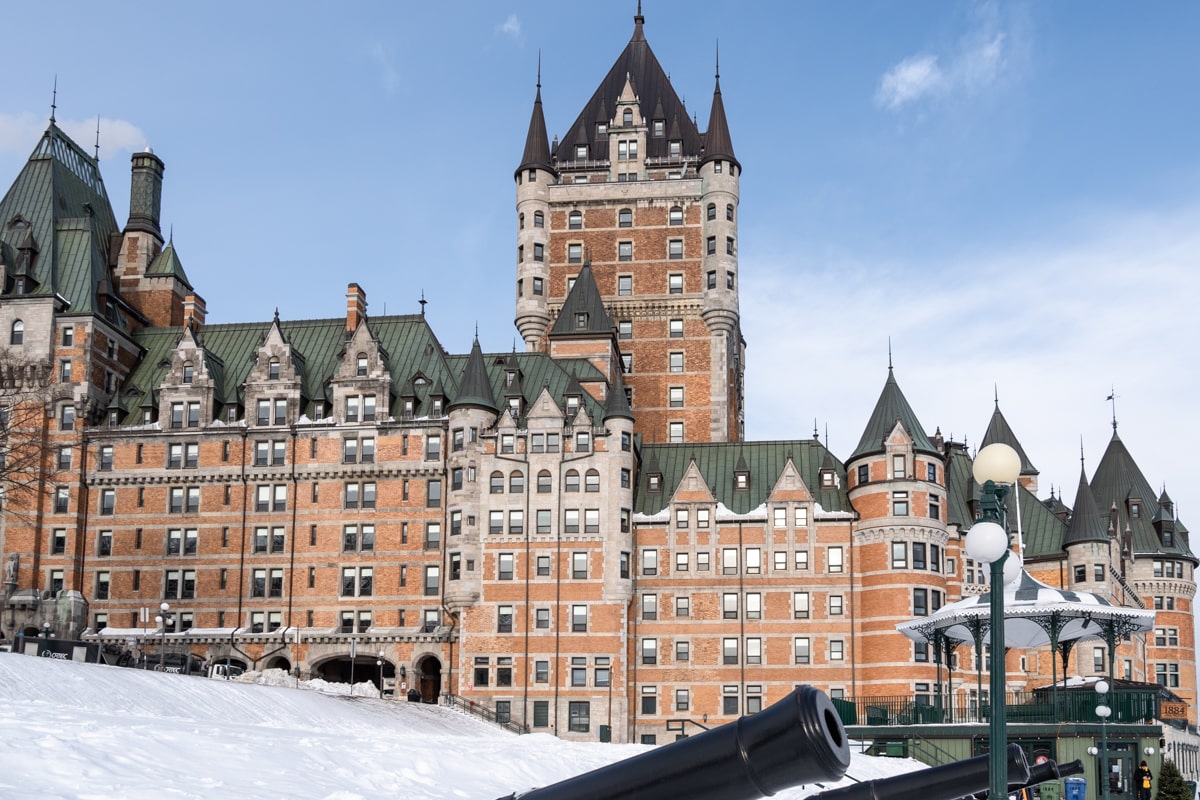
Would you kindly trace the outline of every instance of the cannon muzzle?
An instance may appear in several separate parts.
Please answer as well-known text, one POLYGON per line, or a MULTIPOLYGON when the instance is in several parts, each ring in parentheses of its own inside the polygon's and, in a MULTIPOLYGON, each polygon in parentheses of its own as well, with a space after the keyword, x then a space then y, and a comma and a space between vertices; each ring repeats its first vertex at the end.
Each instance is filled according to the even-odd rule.
MULTIPOLYGON (((954 800, 987 789, 989 784, 988 759, 987 754, 892 777, 863 782, 819 793, 814 796, 820 800, 954 800)), ((1029 780, 1030 770, 1024 753, 1019 745, 1013 744, 1007 747, 1007 782, 1009 786, 1025 784, 1029 780)))
POLYGON ((666 797, 693 800, 753 800, 795 785, 841 779, 851 762, 845 729, 830 699, 822 692, 810 686, 801 686, 782 700, 757 713, 654 750, 545 787, 507 796, 501 800, 661 800, 666 797))

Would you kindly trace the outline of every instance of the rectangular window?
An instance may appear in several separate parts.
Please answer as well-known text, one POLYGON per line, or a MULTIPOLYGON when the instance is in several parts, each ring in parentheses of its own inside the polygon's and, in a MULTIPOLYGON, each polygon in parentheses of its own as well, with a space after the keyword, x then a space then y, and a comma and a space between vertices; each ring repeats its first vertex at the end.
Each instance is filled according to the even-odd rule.
POLYGON ((827 551, 827 571, 830 573, 839 573, 843 572, 844 565, 843 560, 843 547, 829 547, 827 551))
POLYGON ((586 733, 590 731, 590 703, 586 701, 570 701, 568 707, 569 717, 568 728, 570 732, 575 732, 586 733))
POLYGON ((793 597, 794 617, 797 619, 807 619, 810 615, 809 594, 806 592, 794 592, 793 597))
POLYGON ((808 550, 796 550, 794 559, 796 570, 807 570, 809 566, 808 550))
POLYGON ((738 572, 738 550, 734 548, 724 548, 722 551, 722 574, 727 575, 736 575, 738 572))
MULTIPOLYGON (((683 239, 671 239, 668 244, 668 258, 672 260, 678 260, 683 258, 683 239)), ((670 293, 682 293, 683 289, 683 275, 671 275, 670 288, 670 293)))
POLYGON ((644 549, 641 554, 642 568, 642 574, 646 576, 652 576, 657 574, 658 570, 657 566, 658 562, 658 551, 655 549, 644 549))
POLYGON ((572 632, 587 632, 587 605, 571 605, 571 628, 572 632))
POLYGON ((909 513, 909 499, 907 491, 892 491, 892 516, 907 516, 909 513))
POLYGON ((627 241, 618 243, 618 262, 630 262, 634 259, 632 257, 633 243, 627 241))
POLYGON ((644 665, 653 665, 657 663, 657 640, 652 638, 648 638, 641 641, 641 663, 644 665))
POLYGON ((831 640, 829 644, 830 648, 829 655, 831 661, 840 661, 844 660, 844 642, 840 640, 831 640))
POLYGON ((670 373, 682 373, 684 370, 684 356, 683 352, 670 352, 668 366, 670 373))
POLYGON ((722 663, 726 665, 731 665, 739 663, 739 639, 732 637, 727 637, 722 639, 722 663))

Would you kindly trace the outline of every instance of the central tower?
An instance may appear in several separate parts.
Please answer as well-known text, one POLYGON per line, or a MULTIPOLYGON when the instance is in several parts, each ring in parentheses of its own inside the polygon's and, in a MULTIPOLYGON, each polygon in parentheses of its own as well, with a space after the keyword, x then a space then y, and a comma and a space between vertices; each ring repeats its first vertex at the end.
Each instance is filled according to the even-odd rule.
POLYGON ((730 441, 742 439, 744 354, 738 298, 737 223, 741 166, 734 154, 717 75, 707 131, 699 131, 647 43, 639 13, 632 38, 561 140, 548 140, 539 83, 522 161, 516 172, 518 226, 516 324, 528 350, 548 351, 547 337, 580 270, 588 262, 606 310, 615 324, 627 390, 639 432, 652 442, 730 441))

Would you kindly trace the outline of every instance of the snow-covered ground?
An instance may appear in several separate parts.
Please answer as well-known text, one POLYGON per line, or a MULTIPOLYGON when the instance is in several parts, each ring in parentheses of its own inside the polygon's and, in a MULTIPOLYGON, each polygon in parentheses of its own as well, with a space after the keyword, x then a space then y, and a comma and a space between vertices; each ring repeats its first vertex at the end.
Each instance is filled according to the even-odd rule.
MULTIPOLYGON (((449 708, 375 698, 375 687, 364 683, 352 697, 348 686, 317 681, 296 685, 281 673, 262 673, 258 683, 225 681, 0 653, 0 797, 59 798, 272 798, 340 800, 391 798, 398 800, 491 800, 551 783, 645 751, 649 746, 566 742, 545 734, 515 735, 449 708)), ((849 772, 840 785, 922 768, 915 761, 854 755, 849 772)), ((823 790, 811 785, 778 793, 779 800, 796 800, 823 790)))

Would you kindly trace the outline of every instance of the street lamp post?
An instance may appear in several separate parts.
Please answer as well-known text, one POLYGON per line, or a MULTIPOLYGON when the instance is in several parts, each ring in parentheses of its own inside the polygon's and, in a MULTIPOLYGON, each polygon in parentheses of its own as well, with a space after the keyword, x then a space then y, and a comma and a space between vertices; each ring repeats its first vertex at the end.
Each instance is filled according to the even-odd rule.
POLYGON ((49 649, 49 643, 51 632, 51 627, 48 622, 44 622, 42 628, 42 633, 44 640, 44 647, 47 652, 49 649))
POLYGON ((165 641, 166 627, 168 618, 167 614, 171 606, 165 601, 160 604, 161 615, 156 616, 156 623, 160 623, 161 629, 159 671, 164 671, 165 651, 165 641))
POLYGON ((1095 683, 1094 688, 1100 700, 1094 711, 1101 721, 1101 750, 1100 754, 1101 776, 1101 797, 1105 800, 1109 799, 1110 773, 1108 759, 1107 724, 1107 719, 1111 714, 1111 707, 1106 703, 1109 686, 1108 681, 1100 680, 1095 683))
POLYGON ((384 652, 381 650, 378 655, 377 662, 379 686, 379 698, 383 700, 383 676, 384 652))
POLYGON ((1010 544, 1005 522, 1004 498, 1020 474, 1020 457, 1012 447, 996 442, 981 449, 974 460, 973 475, 982 488, 980 496, 981 517, 966 534, 967 554, 976 561, 990 564, 989 644, 991 653, 991 666, 989 672, 989 689, 991 708, 989 727, 989 800, 1004 800, 1008 795, 1006 753, 1007 738, 1006 717, 1004 610, 1003 606, 1005 562, 1010 555, 1010 544))

